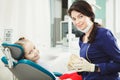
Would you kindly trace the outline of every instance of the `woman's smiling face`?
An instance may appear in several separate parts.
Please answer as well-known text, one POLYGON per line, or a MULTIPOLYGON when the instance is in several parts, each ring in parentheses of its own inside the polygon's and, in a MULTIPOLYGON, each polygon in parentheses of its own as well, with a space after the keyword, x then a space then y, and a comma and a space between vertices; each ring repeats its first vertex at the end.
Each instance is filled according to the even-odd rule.
POLYGON ((74 25, 78 28, 82 30, 84 30, 87 26, 86 17, 88 16, 86 16, 81 13, 74 10, 71 12, 71 17, 74 25))

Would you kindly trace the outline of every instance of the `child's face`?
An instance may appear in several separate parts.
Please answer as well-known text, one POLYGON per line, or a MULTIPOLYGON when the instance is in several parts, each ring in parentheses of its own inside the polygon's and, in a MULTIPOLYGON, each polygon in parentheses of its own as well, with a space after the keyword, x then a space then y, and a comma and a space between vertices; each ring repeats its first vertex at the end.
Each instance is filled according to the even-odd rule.
POLYGON ((29 41, 27 41, 24 45, 25 54, 25 58, 31 60, 35 62, 40 58, 38 49, 37 49, 33 43, 29 41))

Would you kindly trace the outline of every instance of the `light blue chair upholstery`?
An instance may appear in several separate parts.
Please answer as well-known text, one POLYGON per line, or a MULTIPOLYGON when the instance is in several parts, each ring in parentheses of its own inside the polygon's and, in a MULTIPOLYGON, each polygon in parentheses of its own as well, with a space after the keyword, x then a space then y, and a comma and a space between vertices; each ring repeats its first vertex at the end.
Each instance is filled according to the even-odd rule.
MULTIPOLYGON (((8 68, 18 79, 19 80, 56 80, 56 79, 55 75, 58 76, 62 75, 58 72, 54 72, 55 74, 54 74, 48 71, 48 70, 37 64, 36 63, 26 59, 23 59, 22 56, 24 55, 24 51, 22 47, 23 46, 21 46, 17 44, 10 44, 4 43, 1 45, 5 48, 8 48, 10 51, 11 57, 14 59, 9 59, 5 56, 4 55, 1 59, 2 61, 8 68), (7 60, 12 60, 12 67, 9 67, 9 61, 7 60)), ((5 49, 2 51, 6 54, 9 54, 5 52, 7 51, 4 51, 5 49)))

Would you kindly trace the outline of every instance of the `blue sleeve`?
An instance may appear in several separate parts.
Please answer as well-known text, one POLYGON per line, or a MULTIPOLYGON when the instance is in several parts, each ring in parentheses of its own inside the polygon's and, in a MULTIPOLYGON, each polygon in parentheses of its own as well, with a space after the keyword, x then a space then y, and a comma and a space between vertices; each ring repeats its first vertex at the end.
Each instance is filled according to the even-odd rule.
POLYGON ((101 72, 101 74, 107 74, 116 72, 120 72, 120 50, 116 42, 117 42, 115 38, 111 32, 112 31, 106 31, 104 35, 103 35, 101 40, 102 44, 101 50, 110 57, 111 61, 111 62, 106 63, 102 63, 98 64, 100 68, 101 72))

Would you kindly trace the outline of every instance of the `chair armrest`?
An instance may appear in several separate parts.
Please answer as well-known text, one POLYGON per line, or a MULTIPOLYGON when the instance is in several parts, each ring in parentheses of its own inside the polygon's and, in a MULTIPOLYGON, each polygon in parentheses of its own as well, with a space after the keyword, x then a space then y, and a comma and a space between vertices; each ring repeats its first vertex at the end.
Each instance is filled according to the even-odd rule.
POLYGON ((63 73, 57 72, 53 72, 56 77, 60 77, 62 74, 63 73))

